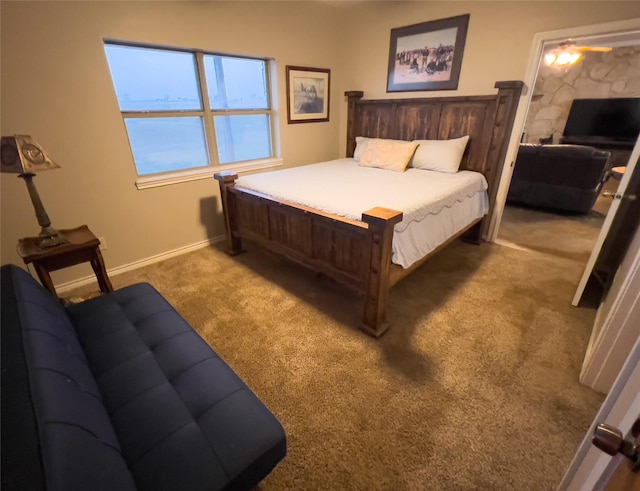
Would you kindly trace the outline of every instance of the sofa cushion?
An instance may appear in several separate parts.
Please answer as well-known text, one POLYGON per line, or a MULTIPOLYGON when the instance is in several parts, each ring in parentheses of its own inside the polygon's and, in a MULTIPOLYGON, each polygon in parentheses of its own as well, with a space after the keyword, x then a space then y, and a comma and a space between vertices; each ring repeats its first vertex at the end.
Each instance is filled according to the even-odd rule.
POLYGON ((269 473, 286 454, 286 438, 280 423, 231 369, 150 284, 138 284, 69 307, 68 311, 96 380, 122 449, 123 455, 139 489, 178 489, 184 485, 186 475, 191 489, 247 488, 255 485, 269 473))
MULTIPOLYGON (((11 489, 10 483, 32 478, 45 483, 42 489, 59 490, 82 489, 136 489, 134 485, 100 394, 74 329, 64 309, 53 296, 20 268, 11 265, 2 267, 2 395, 3 489, 11 489), (26 430, 23 450, 13 449, 11 445, 14 424, 24 425, 26 430), (17 403, 30 415, 23 419, 15 412, 17 403), (38 449, 38 458, 34 460, 34 448, 38 449), (10 467, 5 459, 13 460, 10 467)), ((38 484, 27 487, 16 486, 15 489, 40 489, 38 484)))
POLYGON ((557 145, 542 145, 539 150, 537 165, 533 167, 533 180, 537 182, 588 190, 592 190, 596 188, 603 178, 607 168, 610 152, 601 151, 589 146, 562 144, 557 145))

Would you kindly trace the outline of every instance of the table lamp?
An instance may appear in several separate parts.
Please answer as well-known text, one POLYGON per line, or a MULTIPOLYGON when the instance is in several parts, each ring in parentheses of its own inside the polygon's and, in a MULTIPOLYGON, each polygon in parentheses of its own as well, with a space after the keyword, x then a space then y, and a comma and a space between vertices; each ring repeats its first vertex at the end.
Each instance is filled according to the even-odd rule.
POLYGON ((34 183, 33 178, 36 172, 60 168, 40 146, 29 135, 15 135, 11 136, 2 136, 0 146, 0 173, 15 173, 25 181, 41 230, 38 236, 38 244, 40 248, 52 247, 61 244, 68 243, 67 239, 59 232, 51 226, 51 222, 45 210, 34 183))

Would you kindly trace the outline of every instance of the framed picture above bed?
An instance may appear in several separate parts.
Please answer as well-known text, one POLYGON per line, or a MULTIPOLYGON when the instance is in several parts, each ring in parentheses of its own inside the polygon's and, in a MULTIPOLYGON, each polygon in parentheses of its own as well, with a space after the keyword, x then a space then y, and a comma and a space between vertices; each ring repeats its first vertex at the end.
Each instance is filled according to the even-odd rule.
POLYGON ((287 113, 288 123, 304 123, 329 121, 330 77, 330 69, 290 66, 286 66, 287 113))
POLYGON ((469 14, 391 29, 391 33, 388 72, 387 92, 442 90, 457 90, 469 19, 469 14))

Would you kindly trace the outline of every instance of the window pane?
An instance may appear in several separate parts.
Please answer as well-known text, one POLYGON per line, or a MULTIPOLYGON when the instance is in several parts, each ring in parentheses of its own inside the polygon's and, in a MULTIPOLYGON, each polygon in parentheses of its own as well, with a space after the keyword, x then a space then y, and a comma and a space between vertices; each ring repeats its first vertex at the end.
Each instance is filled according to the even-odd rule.
POLYGON ((205 166, 209 164, 203 127, 202 117, 176 117, 174 118, 127 118, 125 121, 138 174, 139 175, 179 170, 205 166))
POLYGON ((268 116, 265 114, 255 115, 215 116, 214 121, 218 150, 219 160, 221 164, 265 158, 271 157, 271 147, 268 116))
POLYGON ((176 52, 163 50, 105 44, 105 50, 121 111, 150 111, 195 110, 201 109, 201 104, 195 66, 195 58, 192 53, 176 52))
POLYGON ((266 81, 266 62, 262 60, 206 55, 204 57, 205 73, 209 95, 211 109, 268 109, 269 105, 266 81))

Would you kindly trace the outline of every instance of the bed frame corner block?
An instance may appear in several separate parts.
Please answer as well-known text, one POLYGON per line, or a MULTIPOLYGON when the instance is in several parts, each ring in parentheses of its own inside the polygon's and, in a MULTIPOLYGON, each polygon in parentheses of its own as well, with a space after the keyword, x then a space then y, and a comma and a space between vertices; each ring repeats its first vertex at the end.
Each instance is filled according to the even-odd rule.
POLYGON ((230 255, 236 255, 245 251, 242 246, 242 242, 239 235, 236 232, 236 213, 235 198, 229 191, 234 185, 238 177, 237 173, 230 171, 224 171, 214 174, 214 178, 219 182, 220 192, 225 222, 227 247, 226 252, 230 255))
POLYGON ((222 184, 222 183, 229 184, 233 184, 238 177, 238 173, 231 171, 223 171, 214 174, 214 178, 222 184))

